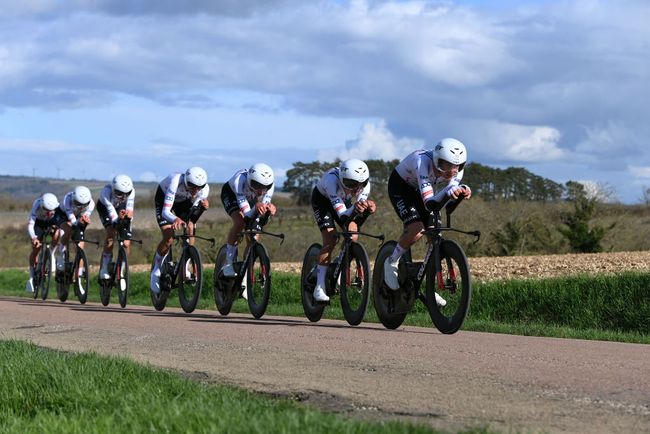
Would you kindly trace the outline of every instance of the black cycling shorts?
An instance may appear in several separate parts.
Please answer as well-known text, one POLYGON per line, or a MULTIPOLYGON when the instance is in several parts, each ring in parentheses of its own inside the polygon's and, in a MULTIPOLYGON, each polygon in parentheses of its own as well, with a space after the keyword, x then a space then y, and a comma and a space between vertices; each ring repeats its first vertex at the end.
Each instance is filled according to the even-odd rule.
MULTIPOLYGON (((328 228, 335 228, 335 221, 339 226, 343 226, 343 225, 338 215, 334 209, 329 199, 322 194, 320 192, 315 186, 312 192, 311 203, 316 221, 318 226, 321 231, 328 228)), ((351 206, 351 202, 346 200, 345 205, 347 209, 351 206)))
POLYGON ((40 219, 36 219, 34 226, 34 231, 38 239, 42 241, 45 233, 46 233, 54 226, 58 227, 59 225, 58 219, 56 213, 53 217, 47 220, 40 219))
POLYGON ((389 178, 388 187, 388 194, 393 207, 405 226, 417 221, 422 222, 426 227, 430 218, 430 214, 426 209, 420 195, 419 191, 411 186, 400 176, 394 169, 389 178))
POLYGON ((223 205, 226 212, 229 216, 234 212, 239 212, 240 209, 237 202, 237 198, 229 183, 225 183, 222 187, 221 194, 221 200, 223 205))
MULTIPOLYGON (((104 228, 111 226, 112 223, 109 212, 106 206, 99 200, 96 207, 100 220, 104 228)), ((125 209, 125 204, 121 205, 123 206, 119 206, 115 209, 119 214, 119 211, 125 209)))
MULTIPOLYGON (((174 202, 171 210, 174 215, 186 222, 191 221, 195 224, 202 212, 201 210, 199 213, 193 211, 193 206, 192 201, 189 199, 181 202, 174 202)), ((170 225, 174 222, 173 221, 169 222, 164 218, 162 213, 165 195, 159 185, 156 191, 154 204, 155 206, 156 217, 159 227, 170 225)))

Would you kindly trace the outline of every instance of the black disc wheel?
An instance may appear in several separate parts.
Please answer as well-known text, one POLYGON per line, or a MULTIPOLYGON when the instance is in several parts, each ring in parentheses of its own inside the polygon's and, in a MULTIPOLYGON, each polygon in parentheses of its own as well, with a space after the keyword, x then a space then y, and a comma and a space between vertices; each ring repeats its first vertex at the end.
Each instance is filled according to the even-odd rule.
POLYGON ((48 296, 52 273, 53 266, 52 259, 51 251, 49 247, 44 249, 44 254, 41 262, 42 264, 39 270, 40 276, 40 288, 41 296, 42 300, 46 300, 48 296))
POLYGON ((213 287, 215 303, 218 310, 222 315, 228 315, 236 298, 239 294, 234 287, 235 279, 231 278, 227 278, 223 276, 222 269, 226 260, 226 245, 222 245, 217 254, 213 276, 213 287))
POLYGON ((110 279, 99 279, 99 290, 100 300, 103 306, 107 306, 109 305, 112 288, 112 285, 110 279))
POLYGON ((370 276, 369 261, 367 253, 362 245, 352 241, 349 250, 345 256, 343 266, 341 270, 340 288, 342 309, 345 318, 350 325, 358 325, 362 322, 366 312, 369 300, 370 276))
POLYGON ((85 304, 87 300, 89 287, 89 273, 86 255, 83 249, 77 247, 77 252, 73 269, 74 273, 75 292, 81 304, 85 304))
POLYGON ((129 286, 129 269, 126 251, 121 247, 118 252, 117 260, 115 264, 115 274, 114 278, 116 289, 117 290, 119 303, 122 308, 126 307, 127 303, 129 286))
POLYGON ((441 258, 440 266, 441 272, 436 274, 432 263, 427 269, 426 304, 433 323, 440 332, 446 334, 453 334, 460 329, 468 313, 471 299, 471 285, 469 265, 467 258, 461 247, 452 240, 444 240, 440 247, 441 258), (436 293, 445 301, 444 305, 436 301, 436 293))
MULTIPOLYGON (((397 243, 396 241, 388 241, 381 246, 376 258, 373 273, 373 301, 376 312, 381 323, 388 329, 396 329, 401 325, 406 317, 407 313, 396 309, 396 301, 401 295, 401 289, 393 290, 387 286, 384 280, 384 262, 392 253, 397 243)), ((399 260, 404 260, 405 255, 399 260)))
POLYGON ((69 261, 69 253, 67 249, 64 254, 63 263, 63 268, 62 272, 57 269, 56 273, 57 291, 57 296, 61 302, 65 302, 68 298, 69 292, 69 286, 71 282, 71 276, 72 272, 69 261))
POLYGON ((322 246, 317 243, 313 243, 308 249, 304 257, 301 273, 301 298, 304 312, 306 317, 312 322, 316 322, 320 320, 323 314, 325 308, 325 304, 314 301, 313 293, 317 282, 317 269, 318 259, 322 246))
POLYGON ((191 245, 185 247, 184 253, 181 257, 181 261, 179 285, 179 299, 181 306, 186 313, 190 313, 194 311, 200 298, 202 287, 202 264, 200 254, 197 248, 191 245))
POLYGON ((256 243, 253 248, 250 259, 244 282, 246 282, 247 300, 251 314, 257 319, 261 318, 264 314, 267 308, 269 301, 271 285, 270 261, 266 250, 262 244, 256 243))
MULTIPOLYGON (((171 253, 171 249, 168 254, 164 258, 160 266, 161 275, 159 279, 159 285, 160 291, 156 293, 150 290, 152 304, 157 311, 161 311, 165 308, 170 289, 168 283, 171 280, 169 266, 171 253)), ((153 271, 155 260, 155 256, 150 270, 153 271)))

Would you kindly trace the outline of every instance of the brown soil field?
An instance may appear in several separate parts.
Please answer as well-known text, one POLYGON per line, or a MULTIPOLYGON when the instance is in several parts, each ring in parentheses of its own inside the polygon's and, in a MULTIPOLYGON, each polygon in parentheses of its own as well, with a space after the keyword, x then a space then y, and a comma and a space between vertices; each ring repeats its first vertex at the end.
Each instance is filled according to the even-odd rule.
MULTIPOLYGON (((585 254, 547 255, 527 256, 491 257, 473 257, 469 259, 473 280, 481 281, 556 277, 581 274, 616 273, 624 271, 650 271, 650 251, 628 252, 585 254)), ((272 268, 277 271, 293 272, 300 273, 301 263, 292 262, 290 263, 272 263, 272 268)))

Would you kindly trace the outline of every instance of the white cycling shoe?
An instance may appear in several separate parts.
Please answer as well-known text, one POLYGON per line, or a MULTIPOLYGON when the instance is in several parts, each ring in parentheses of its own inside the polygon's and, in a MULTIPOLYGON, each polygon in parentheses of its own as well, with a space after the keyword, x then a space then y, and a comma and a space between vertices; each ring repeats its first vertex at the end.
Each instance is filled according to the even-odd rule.
POLYGON ((394 290, 398 290, 400 286, 399 287, 398 274, 398 266, 399 262, 393 264, 390 260, 390 257, 387 257, 384 263, 384 280, 386 284, 390 289, 394 290))
POLYGON ((313 293, 314 300, 318 302, 328 302, 330 299, 321 286, 317 285, 316 286, 313 293))
POLYGON ((436 304, 440 307, 442 307, 446 306, 447 303, 445 299, 436 292, 435 295, 436 304))
POLYGON ((225 277, 236 277, 237 275, 232 263, 226 263, 221 269, 224 276, 225 277))
POLYGON ((151 272, 150 281, 150 288, 153 293, 158 294, 160 293, 160 280, 161 272, 159 269, 155 269, 151 272))
POLYGON ((27 282, 26 285, 26 289, 25 287, 26 292, 31 293, 35 292, 34 291, 33 278, 30 277, 27 282))

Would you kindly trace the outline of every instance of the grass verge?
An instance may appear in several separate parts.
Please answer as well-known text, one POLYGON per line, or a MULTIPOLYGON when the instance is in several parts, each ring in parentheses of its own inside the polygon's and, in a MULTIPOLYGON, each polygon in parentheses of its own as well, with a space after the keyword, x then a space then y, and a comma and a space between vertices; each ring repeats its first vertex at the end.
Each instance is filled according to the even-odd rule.
MULTIPOLYGON (((633 272, 616 275, 583 276, 537 280, 519 280, 475 283, 470 313, 462 329, 513 334, 642 343, 650 344, 650 294, 647 290, 650 285, 650 274, 633 272)), ((299 276, 294 273, 275 272, 273 276, 273 285, 267 315, 303 316, 299 290, 299 276)), ((27 276, 26 271, 8 270, 0 273, 0 293, 4 295, 30 296, 22 289, 27 276)), ((151 306, 148 287, 149 273, 132 273, 129 297, 129 305, 151 306)), ((423 304, 417 303, 414 309, 407 317, 404 325, 431 327, 432 323, 423 304)), ((204 276, 204 288, 199 305, 200 309, 215 309, 212 287, 212 270, 207 269, 204 276)), ((343 319, 339 298, 334 298, 322 317, 330 319, 343 319)), ((240 299, 234 305, 233 312, 247 313, 249 309, 244 299, 240 299)), ((89 300, 99 302, 98 290, 96 282, 91 282, 89 300)), ((365 322, 378 322, 371 300, 365 322)), ((167 305, 179 307, 177 295, 172 292, 167 305)), ((49 299, 56 298, 56 289, 51 287, 49 299)), ((117 306, 117 296, 113 295, 111 303, 117 306)), ((72 294, 69 302, 76 302, 72 294)))
POLYGON ((287 399, 271 399, 234 388, 191 381, 176 373, 139 365, 125 359, 102 357, 92 353, 76 354, 59 352, 16 341, 0 341, 3 362, 0 366, 0 433, 44 433, 171 432, 286 433, 290 432, 311 433, 431 433, 431 428, 400 422, 367 422, 349 419, 333 414, 324 414, 287 399))

